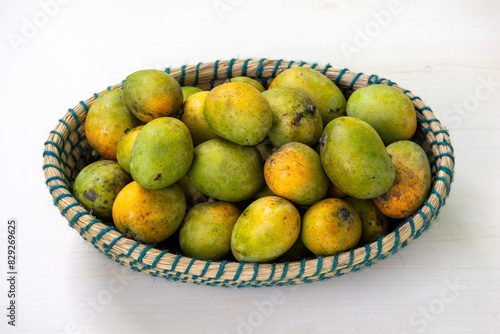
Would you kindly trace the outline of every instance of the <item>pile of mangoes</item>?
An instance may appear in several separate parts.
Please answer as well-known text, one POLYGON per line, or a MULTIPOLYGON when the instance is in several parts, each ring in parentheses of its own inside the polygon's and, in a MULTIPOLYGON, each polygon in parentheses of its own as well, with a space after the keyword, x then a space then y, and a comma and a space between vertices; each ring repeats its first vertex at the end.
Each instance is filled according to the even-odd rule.
POLYGON ((404 218, 412 214, 422 205, 431 188, 431 170, 426 153, 414 140, 417 122, 414 106, 406 95, 394 87, 375 84, 357 90, 346 99, 342 91, 326 76, 311 68, 298 67, 285 70, 273 79, 267 90, 257 80, 246 77, 235 77, 207 92, 195 87, 181 87, 173 77, 161 70, 145 70, 134 72, 126 78, 122 89, 109 90, 94 101, 87 115, 85 127, 86 138, 102 159, 86 166, 78 175, 74 183, 74 196, 95 216, 114 225, 125 236, 144 243, 159 244, 175 239, 183 256, 206 260, 232 260, 247 262, 291 261, 315 255, 328 256, 373 242, 388 232, 389 219, 404 218))

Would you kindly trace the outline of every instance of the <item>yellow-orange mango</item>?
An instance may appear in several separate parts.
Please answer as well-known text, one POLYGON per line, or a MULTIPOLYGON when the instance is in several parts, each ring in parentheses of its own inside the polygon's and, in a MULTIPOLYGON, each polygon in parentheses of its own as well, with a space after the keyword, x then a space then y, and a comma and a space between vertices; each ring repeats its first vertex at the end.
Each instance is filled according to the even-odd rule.
POLYGON ((118 89, 105 92, 94 101, 89 110, 85 123, 85 131, 86 137, 90 145, 105 159, 116 160, 116 150, 119 140, 130 130, 142 124, 142 122, 134 116, 124 102, 123 91, 118 89))
POLYGON ((127 132, 119 141, 116 148, 116 154, 117 160, 120 165, 126 172, 130 174, 130 160, 131 154, 135 140, 139 132, 145 125, 140 125, 127 132))
POLYGON ((356 246, 360 239, 362 231, 362 223, 359 215, 352 205, 341 199, 329 198, 320 201, 311 206, 306 212, 302 221, 301 237, 304 244, 310 251, 317 255, 323 256, 327 256, 348 250, 356 246))
POLYGON ((183 104, 183 112, 180 120, 188 127, 192 137, 194 147, 208 140, 217 138, 219 137, 209 126, 205 119, 203 107, 205 99, 209 92, 207 91, 201 91, 190 96, 183 104))
POLYGON ((121 190, 114 202, 112 212, 113 220, 117 230, 126 236, 140 242, 149 243, 158 243, 164 241, 176 231, 181 224, 186 211, 186 200, 184 194, 177 184, 161 189, 147 189, 142 187, 135 181, 130 183, 121 190))
POLYGON ((329 180, 322 167, 321 160, 318 154, 310 147, 305 144, 297 142, 292 142, 284 145, 270 156, 267 160, 264 167, 264 176, 267 184, 272 192, 277 195, 285 198, 299 205, 311 205, 321 199, 325 196, 329 185, 329 180))
POLYGON ((374 203, 380 210, 385 215, 392 218, 404 218, 412 214, 422 205, 430 191, 431 185, 431 171, 429 162, 425 151, 417 144, 411 141, 396 141, 389 145, 387 149, 395 168, 396 175, 394 183, 388 191, 382 195, 373 199, 374 203))

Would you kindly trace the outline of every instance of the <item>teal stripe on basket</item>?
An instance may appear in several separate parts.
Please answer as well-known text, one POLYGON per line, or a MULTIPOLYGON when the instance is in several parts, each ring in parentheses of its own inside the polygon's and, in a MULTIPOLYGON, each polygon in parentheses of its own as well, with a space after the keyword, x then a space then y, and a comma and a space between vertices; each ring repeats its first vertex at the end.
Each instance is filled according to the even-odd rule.
POLYGON ((355 84, 359 78, 359 77, 364 73, 360 72, 355 75, 355 76, 352 80, 348 88, 346 89, 348 90, 352 90, 355 84))
POLYGON ((434 194, 437 198, 439 203, 438 206, 438 210, 440 209, 443 203, 442 200, 442 196, 434 189, 432 189, 431 194, 434 194))
POLYGON ((368 262, 370 256, 371 248, 369 244, 366 244, 365 247, 365 257, 361 263, 358 265, 360 265, 364 264, 368 262))
POLYGON ((388 252, 392 253, 395 253, 398 249, 398 247, 400 243, 400 238, 399 229, 395 229, 394 231, 395 237, 394 245, 392 249, 388 252))
POLYGON ((280 65, 283 60, 281 59, 279 59, 277 60, 272 72, 271 77, 276 77, 277 73, 278 70, 280 65))
POLYGON ((70 191, 66 185, 56 185, 51 187, 50 186, 49 191, 51 194, 52 196, 52 192, 58 189, 62 189, 60 188, 67 190, 68 192, 70 191))
POLYGON ((90 213, 86 211, 81 211, 83 212, 79 212, 73 216, 73 217, 69 222, 69 226, 72 228, 74 228, 74 226, 77 222, 80 217, 86 215, 90 213))
POLYGON ((215 277, 216 280, 220 278, 224 271, 225 266, 227 263, 227 261, 222 261, 220 265, 219 264, 219 268, 217 273, 215 277))
POLYGON ((200 275, 200 277, 204 277, 212 261, 210 260, 208 260, 205 264, 205 265, 200 275))
POLYGON ((410 226, 411 233, 409 238, 412 238, 415 234, 415 224, 412 217, 407 217, 407 221, 409 222, 410 226))
POLYGON ((295 63, 296 62, 292 60, 290 61, 289 62, 289 63, 287 67, 287 69, 289 69, 293 66, 291 65, 295 63))
POLYGON ((235 63, 236 59, 232 58, 233 59, 229 59, 231 60, 229 61, 227 70, 226 74, 227 78, 232 78, 233 74, 232 76, 232 71, 234 63, 235 63))
POLYGON ((377 240, 377 253, 375 257, 376 259, 380 258, 382 250, 382 239, 384 238, 380 237, 377 240))
POLYGON ((214 88, 215 82, 218 78, 217 76, 219 60, 216 60, 214 63, 214 68, 213 77, 211 81, 210 80, 211 89, 214 88))
POLYGON ((108 245, 104 245, 104 249, 105 248, 107 252, 109 252, 117 242, 118 241, 123 238, 126 237, 122 234, 120 235, 119 235, 113 239, 111 243, 108 245))
POLYGON ((166 67, 168 68, 165 68, 164 72, 167 72, 165 73, 170 74, 170 67, 166 67))
POLYGON ((374 74, 370 75, 367 81, 367 85, 375 84, 378 79, 378 76, 374 74))
POLYGON ((66 141, 65 140, 62 135, 58 132, 54 130, 53 129, 50 133, 50 134, 54 134, 54 135, 58 136, 62 143, 62 145, 64 145, 66 141))
POLYGON ((184 86, 185 77, 185 73, 186 65, 182 65, 181 68, 181 73, 178 81, 181 86, 184 86))
POLYGON ((184 272, 184 274, 187 274, 189 271, 192 265, 196 260, 195 258, 191 258, 191 259, 189 263, 184 272))
POLYGON ((436 178, 436 181, 440 181, 444 183, 447 191, 447 194, 451 193, 450 192, 450 185, 446 179, 447 178, 445 178, 441 176, 440 176, 436 178))
POLYGON ((160 259, 167 253, 168 253, 169 250, 167 249, 165 249, 160 252, 160 253, 155 259, 152 264, 152 267, 155 268, 156 268, 157 265, 160 259))
POLYGON ((259 265, 260 264, 256 263, 254 265, 254 273, 251 279, 250 280, 250 281, 254 281, 256 278, 258 274, 259 269, 259 265))
POLYGON ((282 280, 286 277, 288 270, 289 262, 287 261, 283 263, 283 269, 282 274, 279 280, 281 281, 282 280))
POLYGON ((299 274, 294 278, 298 279, 296 278, 301 278, 303 274, 305 269, 306 260, 304 257, 301 261, 300 269, 299 274))
POLYGON ((153 248, 153 245, 146 245, 146 247, 144 247, 139 256, 137 260, 137 262, 142 263, 142 260, 148 251, 152 248, 153 248))
POLYGON ((266 281, 271 281, 275 273, 276 265, 276 264, 274 261, 272 264, 270 276, 269 277, 266 281))
POLYGON ((354 251, 352 250, 350 250, 349 260, 348 267, 351 267, 354 259, 354 251))
POLYGON ((78 117, 75 111, 71 108, 68 109, 68 110, 71 114, 73 118, 74 119, 76 124, 76 128, 79 128, 80 126, 80 122, 78 117))
MULTIPOLYGON (((96 99, 100 96, 96 93, 93 94, 93 95, 95 98, 96 99)), ((110 86, 107 87, 110 88, 110 86)), ((108 90, 110 90, 109 88, 108 90)))
POLYGON ((333 261, 331 270, 328 272, 331 273, 333 272, 337 269, 338 265, 338 254, 335 254, 333 258, 333 261))
POLYGON ((262 78, 263 68, 263 64, 266 59, 264 58, 263 58, 259 60, 256 72, 256 77, 260 79, 262 78))
POLYGON ((240 263, 232 280, 235 281, 237 281, 239 278, 243 269, 244 264, 245 263, 241 262, 240 263))
POLYGON ((85 102, 83 101, 78 102, 81 104, 84 109, 84 110, 86 113, 87 115, 89 110, 89 109, 85 102))
POLYGON ((246 76, 247 74, 247 70, 248 62, 252 59, 247 59, 243 62, 242 67, 241 77, 242 76, 246 76))
MULTIPOLYGON (((93 237, 91 242, 92 244, 96 244, 97 241, 101 239, 103 235, 112 230, 114 230, 115 229, 110 226, 100 231, 99 234, 93 237)), ((129 254, 127 254, 127 257, 131 255, 129 254)))
POLYGON ((182 255, 178 254, 174 259, 174 263, 173 261, 172 266, 170 270, 173 271, 174 271, 179 261, 182 257, 182 255))
POLYGON ((315 69, 318 65, 318 63, 313 63, 310 67, 311 69, 315 69))
POLYGON ((322 268, 323 264, 323 257, 319 256, 318 259, 317 265, 317 269, 315 273, 314 272, 313 276, 318 276, 322 268))
POLYGON ((199 78, 199 68, 202 63, 200 62, 196 65, 195 76, 195 80, 193 84, 193 86, 196 86, 198 84, 199 78))
POLYGON ((95 218, 93 220, 82 229, 81 228, 80 235, 84 235, 82 234, 88 232, 93 225, 100 222, 100 220, 99 220, 95 218))
POLYGON ((337 85, 338 85, 342 77, 348 70, 347 68, 344 68, 340 70, 339 73, 333 82, 337 85))
POLYGON ((49 177, 46 181, 46 183, 47 187, 49 183, 53 181, 57 180, 64 183, 65 185, 66 183, 66 181, 59 176, 51 176, 53 177, 49 177))
POLYGON ((306 62, 302 61, 300 61, 298 67, 302 67, 306 64, 308 64, 306 62))
POLYGON ((326 75, 327 70, 330 68, 331 68, 333 67, 329 64, 326 64, 321 73, 325 75, 326 75))

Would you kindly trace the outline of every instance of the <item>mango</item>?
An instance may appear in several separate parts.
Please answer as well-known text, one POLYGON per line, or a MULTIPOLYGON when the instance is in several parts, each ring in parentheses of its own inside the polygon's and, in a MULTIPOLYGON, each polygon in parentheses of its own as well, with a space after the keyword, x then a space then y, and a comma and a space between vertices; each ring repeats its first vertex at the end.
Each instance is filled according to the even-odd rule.
POLYGON ((394 183, 387 192, 378 197, 373 199, 374 203, 380 210, 385 215, 392 218, 405 218, 414 213, 424 202, 430 191, 432 175, 428 158, 424 150, 417 144, 411 141, 398 141, 387 146, 387 151, 390 156, 395 167, 396 175, 394 183))
POLYGON ((183 93, 180 85, 173 77, 164 71, 152 69, 148 69, 135 72, 126 77, 123 88, 125 101, 130 110, 136 117, 144 122, 148 122, 159 117, 174 117, 181 109, 183 101, 183 93))
POLYGON ((125 131, 126 133, 119 141, 116 148, 116 158, 121 167, 128 173, 130 173, 130 160, 132 149, 136 139, 139 132, 143 127, 143 124, 128 131, 125 131))
POLYGON ((267 101, 260 91, 248 84, 239 82, 229 82, 216 87, 212 89, 206 98, 204 104, 204 115, 208 124, 216 134, 223 138, 239 145, 252 146, 258 144, 266 137, 272 126, 272 110, 267 101))
POLYGON ((225 202, 215 202, 213 203, 201 203, 194 206, 187 214, 180 228, 179 239, 181 252, 186 256, 203 260, 210 260, 217 261, 225 258, 231 254, 231 237, 233 228, 237 220, 242 212, 233 204, 225 202))
POLYGON ((292 203, 287 200, 277 196, 267 196, 259 199, 253 202, 245 209, 236 222, 231 237, 231 249, 234 256, 238 261, 245 262, 266 262, 271 261, 281 256, 292 247, 299 235, 301 222, 299 213, 292 203))
POLYGON ((320 114, 317 110, 311 99, 305 94, 295 88, 285 87, 278 87, 263 92, 264 96, 270 104, 273 115, 273 124, 268 136, 271 142, 276 148, 290 142, 300 142, 310 146, 313 146, 321 136, 323 129, 323 122, 320 114))
POLYGON ((275 196, 275 195, 270 188, 266 185, 265 185, 263 189, 262 189, 254 196, 254 200, 264 197, 269 196, 275 196))
POLYGON ((292 247, 276 260, 276 262, 285 262, 300 261, 305 258, 310 257, 312 254, 303 243, 302 239, 299 233, 299 236, 296 241, 292 246, 292 247))
POLYGON ((327 197, 334 198, 343 198, 347 196, 345 192, 344 192, 339 188, 330 180, 328 189, 327 193, 327 197))
POLYGON ((193 159, 193 145, 190 133, 186 125, 176 118, 168 117, 161 117, 147 123, 138 134, 131 153, 130 166, 131 174, 135 181, 143 187, 150 189, 158 189, 167 187, 176 182, 185 175, 191 164, 193 159))
POLYGON ((388 219, 385 215, 381 213, 371 199, 358 199, 351 197, 347 197, 343 199, 354 207, 359 215, 362 223, 362 231, 359 243, 361 246, 376 241, 380 237, 386 235, 388 228, 388 219))
POLYGON ((324 170, 332 182, 344 192, 353 197, 365 199, 375 198, 385 193, 393 184, 395 177, 395 171, 390 157, 379 135, 368 123, 353 117, 343 116, 332 121, 325 127, 320 143, 321 160, 324 170))
POLYGON ((187 176, 188 175, 184 175, 177 183, 186 196, 186 202, 188 206, 192 207, 197 204, 208 201, 208 197, 204 194, 199 191, 191 182, 187 176))
POLYGON ((291 87, 299 90, 309 96, 314 104, 317 107, 322 119, 324 127, 332 120, 338 117, 345 115, 346 109, 346 100, 343 94, 333 81, 321 73, 313 69, 305 67, 294 67, 281 72, 271 83, 268 89, 279 87, 291 87))
POLYGON ((206 97, 209 93, 208 91, 204 91, 193 94, 183 103, 183 112, 180 120, 187 126, 191 134, 193 140, 193 144, 195 147, 205 141, 219 137, 209 126, 205 119, 203 108, 206 97))
POLYGON ((265 89, 261 83, 254 79, 244 76, 240 76, 238 77, 234 77, 229 79, 230 82, 240 82, 248 84, 259 90, 260 92, 264 92, 266 90, 265 89))
POLYGON ((260 155, 256 148, 238 145, 221 138, 205 141, 194 149, 194 157, 192 165, 187 174, 188 178, 197 189, 205 194, 221 201, 236 202, 252 198, 256 193, 264 187, 265 183, 263 173, 263 163, 260 155))
POLYGON ((110 221, 112 218, 112 209, 115 199, 120 191, 129 183, 132 182, 131 176, 123 170, 116 161, 108 160, 100 160, 88 165, 80 171, 75 180, 73 187, 73 194, 80 203, 96 217, 105 221, 110 221))
POLYGON ((301 236, 304 245, 313 253, 319 256, 328 256, 352 249, 357 245, 360 239, 362 231, 362 223, 359 215, 353 206, 341 199, 329 198, 320 201, 311 206, 305 213, 302 221, 301 236))
POLYGON ((266 160, 264 168, 264 176, 267 184, 273 193, 300 205, 311 205, 324 197, 328 189, 329 180, 322 167, 321 160, 317 153, 310 147, 304 144, 296 142, 292 142, 282 146, 266 160))
POLYGON ((183 95, 183 102, 185 102, 190 96, 196 94, 194 93, 202 92, 203 90, 197 87, 189 86, 182 86, 181 88, 183 95))
POLYGON ((266 161, 267 159, 276 149, 270 142, 269 140, 264 140, 264 141, 256 145, 255 147, 259 152, 261 155, 263 161, 266 161))
POLYGON ((417 121, 415 109, 409 97, 401 91, 394 87, 378 84, 374 84, 357 90, 348 98, 346 110, 347 115, 361 119, 371 125, 378 133, 386 146, 398 140, 408 140, 412 138, 417 128, 417 121))
POLYGON ((181 189, 175 184, 165 188, 159 189, 147 189, 142 187, 136 182, 131 182, 119 192, 112 209, 113 220, 117 230, 128 238, 145 243, 158 243, 164 241, 174 233, 180 226, 184 217, 186 209, 186 203, 184 195, 181 189))
POLYGON ((142 124, 142 122, 131 113, 124 101, 122 90, 117 89, 105 92, 92 103, 85 121, 85 131, 86 137, 90 145, 105 159, 112 160, 116 160, 116 150, 118 142, 125 134, 129 130, 142 124))

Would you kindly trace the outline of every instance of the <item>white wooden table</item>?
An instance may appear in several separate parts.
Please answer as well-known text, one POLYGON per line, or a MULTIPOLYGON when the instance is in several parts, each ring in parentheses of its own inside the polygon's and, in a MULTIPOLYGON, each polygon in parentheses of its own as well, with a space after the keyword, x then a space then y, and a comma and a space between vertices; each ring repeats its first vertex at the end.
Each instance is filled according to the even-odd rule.
POLYGON ((500 140, 500 93, 500 3, 496 1, 384 1, 310 0, 288 1, 198 0, 171 2, 32 0, 20 2, 11 0, 0 3, 0 99, 1 103, 0 224, 0 333, 399 333, 498 333, 500 329, 500 189, 500 140), (276 58, 317 62, 389 78, 423 98, 450 132, 456 155, 456 172, 451 194, 433 227, 400 252, 362 271, 324 281, 292 287, 229 289, 172 282, 132 271, 106 258, 71 229, 53 205, 42 174, 43 143, 66 110, 136 70, 233 58, 276 58), (7 220, 17 218, 17 246, 16 327, 8 326, 7 220))

